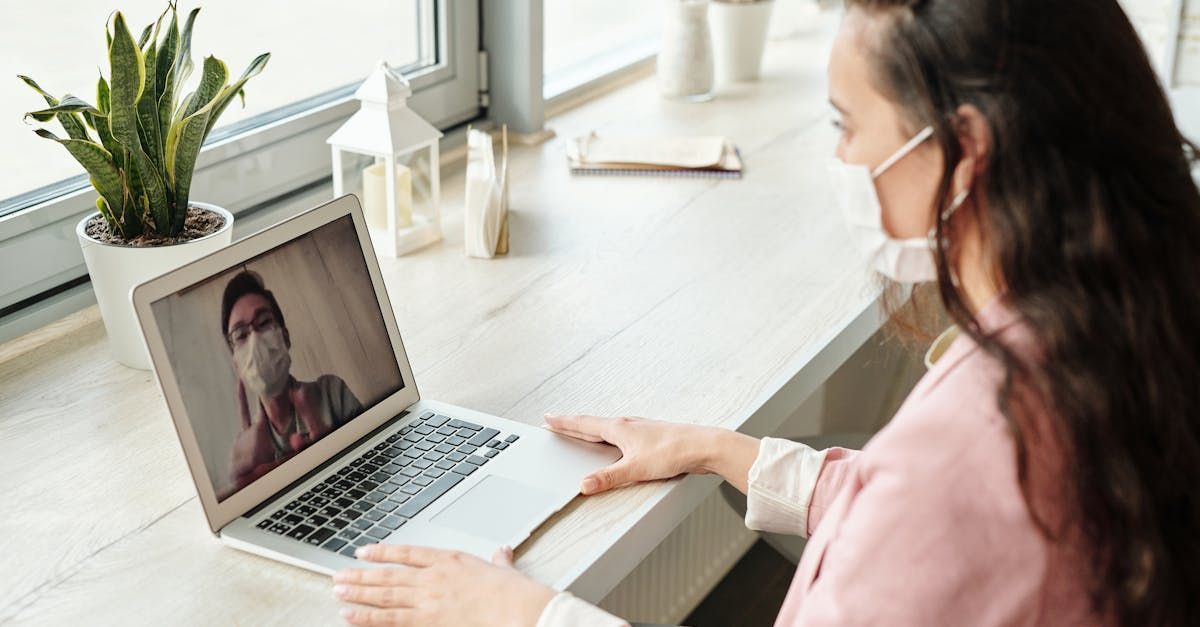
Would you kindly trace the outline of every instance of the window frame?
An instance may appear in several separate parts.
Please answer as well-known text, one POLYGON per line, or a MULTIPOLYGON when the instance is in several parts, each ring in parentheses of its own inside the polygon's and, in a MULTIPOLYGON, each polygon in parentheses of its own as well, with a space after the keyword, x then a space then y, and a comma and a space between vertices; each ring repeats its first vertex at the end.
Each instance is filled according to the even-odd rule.
MULTIPOLYGON (((194 176, 192 198, 228 208, 237 217, 273 201, 330 179, 331 157, 325 139, 359 107, 353 95, 357 82, 215 132, 201 151, 194 176), (263 122, 268 115, 277 118, 263 122)), ((57 194, 0 217, 0 260, 4 260, 4 271, 0 273, 0 341, 31 328, 31 324, 50 322, 50 316, 30 316, 28 309, 65 291, 73 302, 91 300, 86 268, 75 232, 76 223, 95 210, 95 193, 82 177, 63 183, 57 194)), ((415 111, 442 129, 476 118, 481 113, 479 56, 480 20, 478 3, 432 0, 417 15, 423 31, 436 34, 432 42, 421 42, 422 48, 433 46, 435 63, 406 74, 414 91, 408 103, 415 111)), ((62 316, 61 306, 42 307, 62 316)))

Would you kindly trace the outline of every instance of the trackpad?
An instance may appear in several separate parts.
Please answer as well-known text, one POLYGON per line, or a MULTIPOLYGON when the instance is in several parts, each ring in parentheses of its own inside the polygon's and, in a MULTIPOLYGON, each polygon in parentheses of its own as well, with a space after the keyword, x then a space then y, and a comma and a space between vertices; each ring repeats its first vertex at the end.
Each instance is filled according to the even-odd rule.
POLYGON ((431 520, 433 524, 443 525, 470 534, 500 543, 510 541, 515 534, 530 528, 542 520, 534 520, 554 504, 554 497, 544 490, 498 475, 489 475, 431 520))

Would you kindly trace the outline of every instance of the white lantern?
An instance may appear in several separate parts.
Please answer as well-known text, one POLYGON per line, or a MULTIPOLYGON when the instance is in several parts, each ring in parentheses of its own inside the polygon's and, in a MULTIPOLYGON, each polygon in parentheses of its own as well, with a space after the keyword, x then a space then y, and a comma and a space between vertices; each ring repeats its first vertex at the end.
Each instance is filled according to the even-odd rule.
POLYGON ((407 107, 406 101, 412 92, 408 81, 382 60, 354 94, 361 102, 360 108, 326 141, 331 145, 334 197, 345 194, 343 152, 361 154, 373 158, 374 163, 362 170, 361 200, 374 247, 387 256, 400 256, 441 240, 440 205, 439 142, 442 133, 407 107))

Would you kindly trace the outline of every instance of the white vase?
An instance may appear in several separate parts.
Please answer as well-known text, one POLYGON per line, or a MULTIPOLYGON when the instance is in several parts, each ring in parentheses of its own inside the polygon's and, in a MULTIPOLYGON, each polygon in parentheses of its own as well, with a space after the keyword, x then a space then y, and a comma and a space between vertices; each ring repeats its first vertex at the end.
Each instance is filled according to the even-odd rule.
POLYGON ((232 240, 233 215, 225 209, 205 203, 191 202, 191 206, 212 211, 222 216, 226 222, 219 230, 209 235, 183 243, 163 246, 136 247, 115 245, 100 242, 88 236, 85 231, 86 224, 97 214, 90 214, 78 223, 76 231, 108 337, 110 350, 115 360, 129 367, 146 370, 151 368, 149 356, 131 302, 131 290, 139 284, 227 246, 232 240))
POLYGON ((769 0, 737 1, 717 1, 712 3, 710 10, 710 26, 712 37, 714 72, 717 81, 721 83, 756 80, 760 77, 763 54, 774 1, 769 0))
POLYGON ((712 48, 708 23, 708 0, 666 0, 661 49, 657 57, 657 78, 660 95, 666 98, 694 102, 703 102, 712 99, 713 75, 713 63, 712 48))

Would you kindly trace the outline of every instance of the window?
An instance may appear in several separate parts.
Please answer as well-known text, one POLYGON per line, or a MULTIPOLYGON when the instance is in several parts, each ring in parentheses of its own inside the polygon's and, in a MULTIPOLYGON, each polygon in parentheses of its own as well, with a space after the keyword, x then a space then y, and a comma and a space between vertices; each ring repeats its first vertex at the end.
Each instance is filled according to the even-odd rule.
POLYGON ((543 63, 545 79, 544 96, 551 98, 600 77, 647 58, 656 53, 661 28, 663 3, 634 0, 578 0, 574 1, 548 0, 543 6, 544 28, 543 63))
MULTIPOLYGON (((403 69, 413 86, 412 109, 443 128, 474 118, 479 114, 479 20, 477 3, 451 0, 372 0, 307 2, 211 0, 184 0, 179 7, 181 20, 195 5, 202 5, 191 50, 195 64, 210 53, 225 61, 235 76, 261 51, 273 53, 266 70, 247 84, 245 110, 236 103, 227 110, 209 138, 196 169, 192 198, 224 206, 236 214, 285 195, 329 180, 330 157, 325 138, 358 107, 351 93, 380 57, 403 69)), ((54 95, 72 93, 94 103, 97 66, 108 74, 103 29, 112 6, 72 0, 48 0, 33 7, 12 6, 0 30, 0 82, 0 246, 0 320, 65 285, 78 284, 86 272, 74 233, 75 223, 94 208, 94 196, 79 167, 61 147, 37 137, 22 119, 23 113, 43 106, 36 94, 12 76, 28 74, 54 95)), ((166 0, 123 0, 120 5, 136 35, 162 11, 166 0)))

